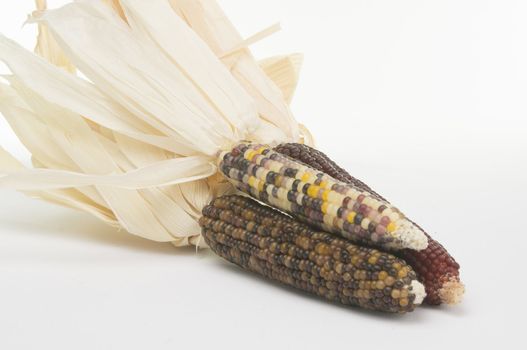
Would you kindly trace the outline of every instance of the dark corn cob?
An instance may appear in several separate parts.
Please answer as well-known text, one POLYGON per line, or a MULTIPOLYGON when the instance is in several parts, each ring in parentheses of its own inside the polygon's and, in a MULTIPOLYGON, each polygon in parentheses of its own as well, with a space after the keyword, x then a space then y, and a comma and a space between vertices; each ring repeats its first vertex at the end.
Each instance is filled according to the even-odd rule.
POLYGON ((416 304, 420 304, 424 296, 424 287, 417 281, 415 272, 402 260, 390 254, 381 252, 375 249, 357 246, 332 234, 314 231, 309 227, 271 208, 258 203, 250 198, 232 195, 218 198, 203 209, 203 217, 199 220, 203 235, 207 243, 216 254, 246 269, 282 283, 346 305, 354 305, 373 310, 402 313, 412 311, 416 304))
MULTIPOLYGON (((443 246, 428 235, 428 247, 420 251, 405 249, 395 252, 394 254, 404 259, 407 263, 411 265, 417 273, 418 278, 425 286, 427 295, 425 299, 426 303, 435 305, 443 303, 454 304, 460 302, 464 291, 464 287, 459 278, 459 265, 443 246)), ((337 179, 354 185, 376 195, 380 200, 386 200, 361 181, 353 177, 346 171, 337 165, 323 153, 315 149, 305 145, 292 143, 278 145, 274 150, 289 157, 300 161, 337 179)))
POLYGON ((267 146, 252 144, 239 144, 230 151, 220 155, 219 169, 238 189, 270 205, 288 213, 320 229, 338 234, 342 237, 356 242, 393 249, 401 249, 406 248, 418 250, 426 248, 428 242, 424 232, 406 218, 402 213, 389 203, 381 199, 376 194, 371 193, 360 184, 350 184, 338 181, 324 172, 312 168, 298 161, 274 151, 267 146))

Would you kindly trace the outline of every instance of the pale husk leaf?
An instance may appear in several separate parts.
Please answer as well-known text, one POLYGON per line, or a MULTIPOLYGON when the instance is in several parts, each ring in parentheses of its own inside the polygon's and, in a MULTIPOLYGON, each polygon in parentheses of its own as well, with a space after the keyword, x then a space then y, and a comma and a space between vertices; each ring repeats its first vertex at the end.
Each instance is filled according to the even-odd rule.
MULTIPOLYGON (((214 1, 141 0, 81 0, 53 11, 37 12, 31 20, 39 23, 40 35, 36 51, 47 61, 38 58, 5 37, 0 36, 0 56, 14 75, 6 77, 11 86, 0 84, 0 110, 32 155, 34 169, 27 169, 0 147, 0 185, 17 188, 34 197, 87 212, 112 225, 121 227, 136 235, 159 241, 169 241, 178 246, 192 244, 204 246, 197 223, 203 206, 216 196, 234 192, 234 188, 218 174, 213 164, 216 153, 243 139, 273 144, 281 142, 312 142, 309 132, 294 120, 288 106, 297 84, 300 64, 299 56, 283 56, 262 63, 263 70, 246 46, 278 30, 274 25, 244 41, 214 1), (70 74, 74 64, 89 80, 70 74)), ((45 2, 38 0, 40 10, 45 10, 45 2)))
POLYGON ((260 66, 266 74, 277 86, 281 91, 285 100, 289 103, 291 103, 293 97, 297 86, 301 68, 303 61, 303 54, 297 53, 293 54, 280 56, 275 56, 259 61, 260 66))
MULTIPOLYGON (((71 73, 75 73, 76 69, 60 48, 49 32, 48 28, 43 24, 38 24, 38 32, 37 43, 35 47, 35 53, 36 53, 44 58, 49 62, 71 73)), ((47 9, 47 0, 36 0, 37 13, 34 15, 37 15, 47 9)))
POLYGON ((247 48, 236 50, 234 54, 223 57, 226 52, 231 52, 233 48, 238 48, 244 41, 215 0, 170 0, 172 7, 187 23, 209 46, 218 57, 222 57, 222 61, 229 69, 233 75, 253 98, 255 102, 260 116, 275 126, 284 131, 287 140, 279 139, 275 141, 280 142, 288 140, 297 141, 299 137, 298 126, 292 115, 288 105, 279 89, 266 75, 247 48))

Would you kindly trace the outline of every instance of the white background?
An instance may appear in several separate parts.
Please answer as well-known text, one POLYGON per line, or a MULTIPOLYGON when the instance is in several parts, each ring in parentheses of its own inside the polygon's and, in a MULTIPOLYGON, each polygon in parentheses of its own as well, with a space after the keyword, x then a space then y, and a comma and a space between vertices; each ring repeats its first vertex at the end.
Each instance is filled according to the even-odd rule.
MULTIPOLYGON (((527 2, 501 0, 383 1, 221 0, 221 4, 246 37, 280 19, 284 31, 254 46, 257 57, 293 51, 305 52, 306 58, 300 85, 292 107, 297 118, 309 126, 318 139, 318 147, 391 200, 440 240, 460 262, 467 291, 464 303, 456 307, 424 307, 404 316, 387 315, 336 306, 260 279, 222 261, 207 251, 174 248, 170 245, 146 241, 108 227, 86 215, 28 199, 20 194, 0 191, 0 349, 185 349, 189 348, 308 349, 386 348, 423 349, 494 346, 525 348, 525 338, 519 328, 525 323, 526 265, 523 257, 526 240, 527 150, 527 2)), ((0 1, 0 31, 31 48, 34 43, 35 27, 20 25, 32 8, 32 1, 0 1)), ((26 155, 2 120, 0 127, 0 144, 24 159, 26 155)), ((65 1, 49 1, 55 6, 65 1)))

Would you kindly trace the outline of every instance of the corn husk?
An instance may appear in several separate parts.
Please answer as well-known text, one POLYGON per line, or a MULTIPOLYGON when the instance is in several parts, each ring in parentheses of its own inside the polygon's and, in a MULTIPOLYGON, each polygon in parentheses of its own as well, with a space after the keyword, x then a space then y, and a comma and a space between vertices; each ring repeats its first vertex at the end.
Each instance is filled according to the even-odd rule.
POLYGON ((111 225, 148 239, 172 243, 177 246, 203 244, 197 222, 203 208, 213 197, 235 191, 217 172, 214 159, 219 152, 242 140, 251 140, 273 144, 281 142, 302 142, 312 145, 314 141, 308 130, 294 119, 289 107, 299 77, 301 54, 273 57, 257 62, 247 46, 275 32, 279 27, 274 25, 246 39, 242 38, 214 0, 79 0, 54 10, 47 10, 45 0, 37 0, 37 10, 28 21, 38 25, 39 31, 35 55, 0 34, 0 58, 11 72, 0 85, 0 110, 18 137, 32 155, 32 167, 28 167, 0 147, 0 187, 17 189, 33 197, 89 213, 111 225))

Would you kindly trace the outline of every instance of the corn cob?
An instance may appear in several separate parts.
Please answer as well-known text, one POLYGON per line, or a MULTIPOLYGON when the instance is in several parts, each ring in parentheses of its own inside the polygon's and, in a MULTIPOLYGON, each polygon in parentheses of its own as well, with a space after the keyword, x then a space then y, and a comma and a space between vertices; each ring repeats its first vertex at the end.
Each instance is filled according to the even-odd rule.
POLYGON ((206 242, 216 254, 246 269, 282 283, 342 304, 359 306, 364 308, 388 312, 401 313, 412 311, 416 304, 420 304, 424 296, 424 287, 417 281, 415 272, 402 260, 390 254, 381 252, 373 248, 361 247, 326 232, 318 232, 286 215, 246 197, 231 195, 217 198, 204 208, 200 224, 206 242))
POLYGON ((229 152, 225 152, 220 155, 219 169, 238 189, 309 224, 322 230, 335 233, 354 242, 394 249, 410 249, 421 250, 427 247, 427 238, 423 231, 408 220, 402 213, 389 203, 380 199, 374 194, 359 186, 338 181, 326 174, 279 153, 266 146, 242 143, 236 146, 229 152))
MULTIPOLYGON (((416 271, 418 278, 425 286, 427 295, 424 301, 429 304, 437 305, 442 303, 453 304, 460 302, 464 291, 464 287, 459 278, 459 265, 443 246, 428 235, 428 245, 426 249, 419 251, 404 249, 393 253, 404 259, 416 271)), ((290 143, 277 146, 273 149, 282 154, 302 162, 318 170, 323 171, 329 175, 340 181, 346 182, 371 193, 381 200, 386 200, 361 181, 351 176, 348 172, 341 168, 330 159, 323 153, 311 147, 301 144, 290 143)))

